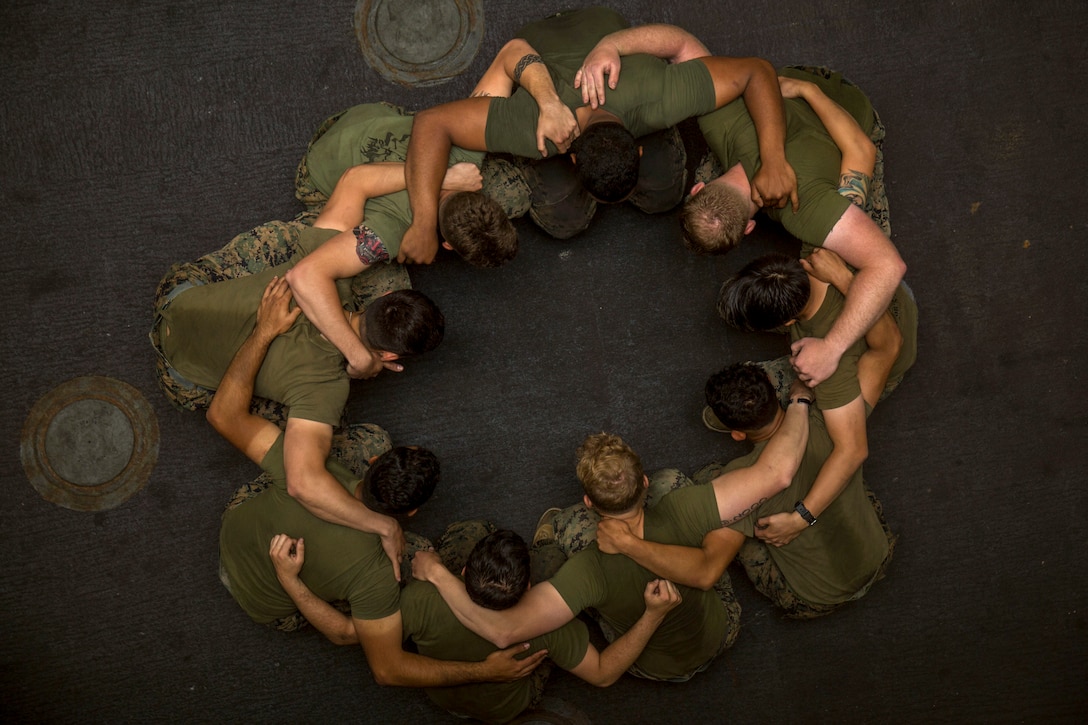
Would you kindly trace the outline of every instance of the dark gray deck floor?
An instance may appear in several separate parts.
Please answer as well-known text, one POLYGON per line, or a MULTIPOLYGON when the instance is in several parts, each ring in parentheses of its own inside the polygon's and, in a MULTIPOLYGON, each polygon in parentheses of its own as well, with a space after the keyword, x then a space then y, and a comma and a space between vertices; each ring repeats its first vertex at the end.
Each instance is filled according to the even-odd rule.
MULTIPOLYGON (((377 688, 358 649, 334 647, 313 633, 282 635, 251 623, 216 580, 218 517, 227 497, 256 470, 194 414, 175 412, 157 390, 147 338, 154 284, 172 262, 195 258, 257 223, 294 216, 293 170, 314 127, 325 117, 359 101, 388 100, 417 109, 464 95, 503 41, 527 18, 523 3, 485 0, 486 35, 479 56, 462 79, 419 91, 385 82, 363 62, 352 32, 353 2, 20 2, 0 6, 0 200, 7 237, 0 246, 0 428, 4 505, 0 511, 0 711, 8 721, 444 722, 449 720, 417 691, 377 688), (106 375, 134 384, 154 406, 161 430, 160 460, 147 487, 118 509, 77 513, 43 501, 25 479, 17 451, 21 425, 40 396, 77 375, 106 375)), ((867 476, 901 539, 887 579, 856 605, 818 622, 786 622, 739 576, 733 577, 744 607, 742 637, 720 662, 685 686, 624 680, 602 692, 563 674, 550 690, 598 722, 846 722, 1083 721, 1088 714, 1086 396, 1083 390, 1088 267, 1085 200, 1088 6, 1072 2, 869 2, 842 0, 665 3, 617 1, 632 20, 674 22, 695 31, 715 52, 840 68, 870 94, 888 129, 886 155, 894 234, 921 309, 920 359, 904 385, 873 417, 867 476)), ((712 303, 719 282, 748 259, 786 242, 766 224, 744 248, 720 260, 695 259, 679 247, 676 221, 612 207, 579 239, 556 243, 523 222, 523 250, 513 265, 482 272, 450 259, 413 273, 415 285, 439 301, 451 323, 443 349, 403 374, 357 385, 351 419, 381 423, 400 441, 428 444, 444 459, 444 486, 418 519, 420 532, 433 536, 455 517, 486 516, 529 535, 541 510, 577 499, 572 452, 585 433, 605 428, 627 438, 652 468, 686 468, 741 452, 698 423, 703 379, 724 362, 770 356, 779 341, 734 335, 716 318, 712 303)), ((547 0, 530 11, 534 18, 573 4, 547 0)))

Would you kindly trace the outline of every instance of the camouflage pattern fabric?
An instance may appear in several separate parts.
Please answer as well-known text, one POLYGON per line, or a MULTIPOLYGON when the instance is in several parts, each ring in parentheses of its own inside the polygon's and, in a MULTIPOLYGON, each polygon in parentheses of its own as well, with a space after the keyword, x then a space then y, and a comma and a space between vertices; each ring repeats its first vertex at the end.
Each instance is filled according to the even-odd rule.
POLYGON ((848 600, 837 604, 827 605, 816 605, 803 600, 793 591, 771 558, 768 546, 758 539, 747 539, 736 557, 757 589, 771 600, 775 605, 784 610, 785 616, 795 619, 810 619, 826 615, 865 595, 876 581, 883 579, 893 554, 897 538, 890 530, 883 515, 882 506, 867 484, 863 484, 868 498, 877 514, 888 541, 889 552, 870 581, 848 600))
POLYGON ((487 153, 481 169, 483 187, 482 191, 501 206, 508 218, 520 218, 529 211, 531 203, 531 192, 517 161, 509 154, 495 154, 487 153))
POLYGON ((638 142, 642 149, 639 167, 639 178, 635 189, 627 201, 645 213, 654 214, 666 212, 676 207, 682 200, 686 191, 686 173, 687 157, 684 142, 678 129, 674 126, 638 138, 638 142))
MULTIPOLYGON (((170 302, 172 292, 181 285, 194 286, 213 283, 250 275, 288 261, 300 251, 298 244, 299 233, 310 226, 311 214, 303 212, 291 221, 275 221, 266 223, 238 235, 222 248, 195 261, 174 264, 157 286, 154 308, 154 322, 149 337, 156 352, 161 350, 158 329, 161 313, 170 302)), ((392 290, 412 288, 407 270, 400 264, 381 264, 370 268, 353 278, 351 284, 354 303, 347 306, 360 312, 371 301, 392 290)), ((172 375, 161 353, 156 356, 157 380, 167 399, 180 409, 195 410, 209 406, 214 391, 191 384, 172 375)), ((286 419, 286 408, 282 403, 256 398, 252 411, 281 425, 286 419)))

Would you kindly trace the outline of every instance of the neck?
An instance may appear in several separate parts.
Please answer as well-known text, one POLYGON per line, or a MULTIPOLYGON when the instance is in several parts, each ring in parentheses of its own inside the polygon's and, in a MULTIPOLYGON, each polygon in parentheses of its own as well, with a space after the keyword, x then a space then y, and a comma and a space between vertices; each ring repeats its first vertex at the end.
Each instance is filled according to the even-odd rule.
POLYGON ((712 180, 709 184, 722 184, 730 186, 736 189, 748 199, 749 209, 749 218, 753 218, 760 208, 751 200, 751 184, 742 164, 738 162, 717 179, 712 180))
POLYGON ((770 439, 779 429, 783 423, 785 418, 785 409, 777 408, 775 416, 772 422, 757 431, 747 433, 746 438, 754 443, 761 442, 770 439))
POLYGON ((602 518, 607 518, 622 521, 637 537, 642 538, 644 531, 645 498, 643 496, 640 500, 637 506, 628 511, 621 514, 610 514, 606 515, 602 514, 602 518))
POLYGON ((575 110, 574 114, 580 130, 583 131, 590 126, 596 123, 605 122, 615 122, 622 123, 619 117, 612 113, 602 108, 593 109, 589 106, 581 106, 575 110))
POLYGON ((812 318, 821 307, 826 296, 828 284, 808 274, 810 285, 810 294, 807 302, 797 317, 802 320, 808 320, 812 318))

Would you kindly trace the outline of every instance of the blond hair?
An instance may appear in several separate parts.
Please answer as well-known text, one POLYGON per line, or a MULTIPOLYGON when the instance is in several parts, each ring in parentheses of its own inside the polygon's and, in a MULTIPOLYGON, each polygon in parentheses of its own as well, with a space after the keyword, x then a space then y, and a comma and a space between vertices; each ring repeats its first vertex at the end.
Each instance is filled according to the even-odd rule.
POLYGON ((737 245, 744 235, 749 219, 749 201, 740 190, 726 184, 712 184, 704 187, 684 204, 681 216, 684 244, 691 251, 702 254, 724 254, 737 245))
POLYGON ((621 514, 630 510, 640 503, 645 490, 643 469, 638 455, 617 436, 606 433, 598 433, 587 437, 577 451, 577 474, 587 496, 598 511, 603 514, 621 514))

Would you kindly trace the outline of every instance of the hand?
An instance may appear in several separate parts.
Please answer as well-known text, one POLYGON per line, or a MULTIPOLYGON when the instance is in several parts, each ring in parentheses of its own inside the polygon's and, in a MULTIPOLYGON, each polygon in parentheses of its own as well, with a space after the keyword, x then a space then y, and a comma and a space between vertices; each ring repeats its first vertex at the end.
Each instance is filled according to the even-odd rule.
POLYGON ((600 551, 607 554, 625 554, 628 550, 629 541, 638 539, 625 522, 620 520, 609 518, 602 518, 597 524, 597 540, 600 551))
POLYGON ((574 81, 574 89, 582 89, 582 99, 584 104, 589 104, 594 110, 605 103, 605 85, 604 76, 608 75, 608 87, 614 90, 618 83, 621 67, 621 61, 618 51, 614 45, 598 43, 584 59, 582 66, 576 74, 574 81))
POLYGON ((364 348, 364 356, 347 362, 346 370, 349 376, 354 379, 369 379, 375 377, 385 368, 385 364, 382 360, 380 356, 375 355, 364 348))
POLYGON ((785 208, 788 199, 795 213, 799 207, 799 202, 795 172, 790 164, 783 159, 781 163, 773 164, 763 163, 752 180, 751 187, 751 198, 756 205, 762 208, 785 208))
POLYGON ((670 581, 663 579, 656 579, 647 583, 644 593, 644 599, 647 611, 661 618, 669 611, 679 605, 682 601, 682 597, 675 585, 670 581))
POLYGON ((540 110, 536 132, 537 145, 542 157, 548 157, 546 140, 551 140, 561 153, 566 153, 574 139, 578 137, 580 129, 572 111, 563 103, 556 98, 555 102, 540 106, 540 110))
POLYGON ((806 272, 820 280, 831 284, 841 291, 848 288, 853 278, 853 273, 838 254, 833 251, 818 246, 807 258, 801 260, 801 264, 806 272))
POLYGON ((482 175, 479 168, 475 164, 468 162, 459 162, 448 168, 442 183, 442 189, 457 191, 479 191, 482 187, 482 175))
POLYGON ((792 343, 790 361, 800 380, 813 389, 833 374, 838 366, 842 351, 833 349, 824 339, 807 337, 792 343))
POLYGON ((516 655, 523 653, 530 647, 530 643, 520 643, 502 650, 497 650, 487 657, 484 664, 487 674, 484 680, 494 682, 510 682, 524 677, 532 672, 543 660, 547 654, 547 649, 542 649, 521 659, 517 659, 516 655))
POLYGON ((812 88, 816 87, 814 83, 793 78, 780 76, 778 78, 781 94, 783 98, 806 98, 806 93, 812 88))
POLYGON ((275 275, 266 287, 257 311, 257 317, 255 330, 271 339, 287 331, 301 313, 301 308, 290 309, 290 304, 293 297, 290 287, 285 279, 275 275))
POLYGON ((438 571, 437 567, 444 570, 445 568, 439 556, 434 551, 417 551, 413 557, 412 562, 412 577, 417 580, 422 581, 429 581, 433 583, 433 579, 430 578, 432 573, 438 571))
POLYGON ((766 543, 778 547, 786 545, 798 536, 808 525, 800 515, 795 512, 783 512, 758 519, 755 529, 755 536, 766 543))
POLYGON ((407 543, 404 534, 399 524, 393 519, 394 530, 391 532, 380 537, 383 549, 388 557, 391 561, 395 578, 398 582, 401 581, 401 563, 407 543))
POLYGON ((296 540, 284 534, 278 534, 271 539, 269 551, 277 576, 280 580, 297 578, 304 563, 304 540, 300 538, 296 540))
POLYGON ((428 229, 414 221, 404 234, 396 261, 403 263, 407 262, 429 264, 433 262, 439 246, 437 232, 433 225, 428 229))

